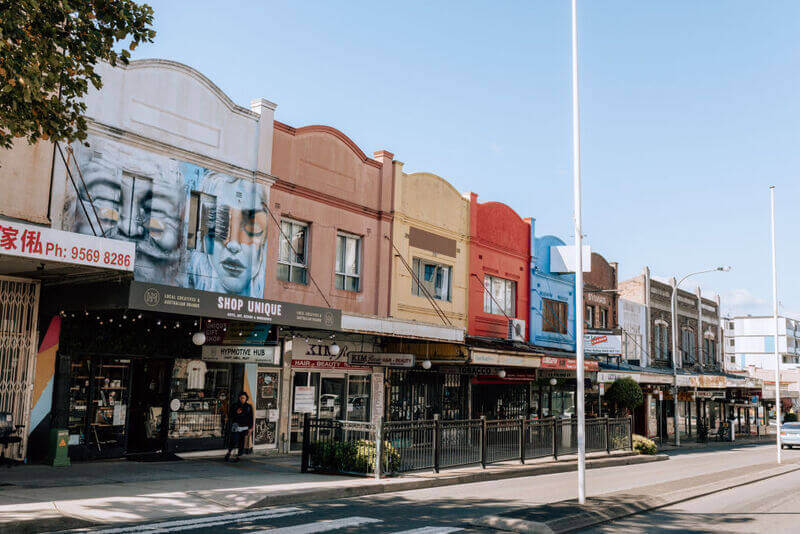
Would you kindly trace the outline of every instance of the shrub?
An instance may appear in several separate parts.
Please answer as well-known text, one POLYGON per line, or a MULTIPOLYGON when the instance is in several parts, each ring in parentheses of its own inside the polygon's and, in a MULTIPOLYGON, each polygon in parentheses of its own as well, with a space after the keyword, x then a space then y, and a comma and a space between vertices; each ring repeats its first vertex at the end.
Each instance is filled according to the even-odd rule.
MULTIPOLYGON (((309 465, 316 469, 330 471, 367 474, 374 472, 375 458, 375 442, 370 440, 356 440, 358 441, 337 442, 329 441, 315 442, 310 445, 309 458, 309 465)), ((400 466, 400 455, 398 450, 393 448, 390 442, 385 441, 383 447, 384 465, 383 469, 387 472, 396 472, 400 466)))
POLYGON ((653 455, 657 453, 657 447, 656 443, 652 440, 640 435, 634 434, 633 437, 633 446, 634 450, 640 454, 653 455))
POLYGON ((632 412, 637 407, 641 405, 643 401, 643 394, 640 386, 636 381, 629 377, 624 377, 614 381, 607 394, 607 398, 619 406, 632 412))

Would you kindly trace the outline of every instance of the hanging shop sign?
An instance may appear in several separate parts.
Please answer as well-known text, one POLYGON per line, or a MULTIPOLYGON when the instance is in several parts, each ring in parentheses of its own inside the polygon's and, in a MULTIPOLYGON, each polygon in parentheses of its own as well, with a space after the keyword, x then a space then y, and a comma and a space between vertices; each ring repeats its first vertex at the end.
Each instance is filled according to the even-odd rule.
POLYGON ((269 324, 231 321, 216 319, 207 319, 202 326, 206 336, 206 344, 211 345, 253 345, 260 346, 277 344, 277 327, 269 324))
MULTIPOLYGON (((577 370, 577 363, 574 358, 543 356, 541 359, 541 368, 546 369, 558 369, 577 370)), ((584 371, 598 371, 599 365, 597 361, 591 360, 584 360, 584 371)))
POLYGON ((125 271, 133 271, 135 260, 135 243, 58 230, 4 220, 0 220, 0 254, 18 257, 97 267, 125 271))
POLYGON ((472 363, 483 365, 492 365, 518 367, 525 367, 534 368, 539 366, 541 362, 540 357, 532 355, 528 356, 520 356, 503 354, 473 350, 471 352, 471 359, 472 363))
POLYGON ((289 326, 318 328, 328 330, 341 330, 341 310, 295 304, 220 293, 202 291, 172 286, 133 281, 130 287, 128 308, 135 309, 251 322, 266 323, 289 326))
POLYGON ((278 357, 279 353, 274 346, 248 346, 244 345, 240 346, 226 345, 202 345, 202 359, 206 361, 221 362, 244 363, 255 363, 271 365, 277 365, 280 363, 278 357))
POLYGON ((311 386, 296 386, 294 389, 294 412, 301 413, 314 413, 316 409, 315 398, 315 387, 311 386))
POLYGON ((622 348, 621 335, 610 333, 588 333, 584 335, 584 352, 587 354, 621 354, 622 348))
POLYGON ((347 357, 348 364, 355 365, 385 367, 414 368, 415 363, 415 354, 395 353, 365 352, 348 352, 347 357))

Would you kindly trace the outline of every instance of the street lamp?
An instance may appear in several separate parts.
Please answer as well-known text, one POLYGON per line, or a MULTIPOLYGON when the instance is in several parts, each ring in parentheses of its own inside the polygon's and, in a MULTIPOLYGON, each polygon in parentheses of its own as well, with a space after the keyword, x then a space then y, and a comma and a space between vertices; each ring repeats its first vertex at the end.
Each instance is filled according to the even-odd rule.
POLYGON ((680 286, 684 281, 690 277, 701 274, 718 271, 723 272, 727 272, 731 270, 730 266, 725 267, 721 266, 712 269, 708 269, 688 274, 682 278, 677 283, 673 285, 671 299, 672 346, 672 360, 674 383, 673 397, 674 401, 674 412, 673 416, 674 420, 675 446, 680 446, 680 437, 678 409, 678 394, 677 361, 678 350, 677 339, 678 332, 677 321, 677 293, 680 286))

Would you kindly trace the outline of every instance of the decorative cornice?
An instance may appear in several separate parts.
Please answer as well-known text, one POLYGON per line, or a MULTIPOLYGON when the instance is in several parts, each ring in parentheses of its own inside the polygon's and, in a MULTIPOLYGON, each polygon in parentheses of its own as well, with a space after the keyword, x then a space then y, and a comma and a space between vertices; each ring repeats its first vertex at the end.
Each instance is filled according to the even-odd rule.
POLYGON ((360 149, 356 143, 345 134, 339 130, 333 127, 324 125, 310 125, 299 128, 295 128, 278 121, 274 121, 274 128, 278 130, 294 136, 298 136, 310 133, 323 133, 331 135, 337 138, 350 148, 359 158, 363 163, 380 169, 383 167, 382 163, 370 158, 360 149))
POLYGON ((303 186, 277 178, 272 187, 276 190, 299 196, 315 201, 319 202, 360 215, 365 215, 378 220, 393 220, 393 214, 389 212, 385 212, 359 204, 303 186))
POLYGON ((252 111, 233 102, 223 90, 203 74, 197 70, 185 64, 170 60, 162 59, 142 59, 132 61, 126 66, 120 65, 120 69, 131 70, 153 68, 162 68, 184 73, 194 78, 203 84, 223 102, 232 112, 237 113, 257 121, 260 115, 252 111))

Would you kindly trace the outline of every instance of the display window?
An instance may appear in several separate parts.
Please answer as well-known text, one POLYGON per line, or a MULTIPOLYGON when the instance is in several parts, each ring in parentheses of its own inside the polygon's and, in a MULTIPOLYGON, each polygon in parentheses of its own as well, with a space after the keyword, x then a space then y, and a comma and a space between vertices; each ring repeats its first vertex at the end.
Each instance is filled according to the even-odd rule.
POLYGON ((176 359, 173 367, 169 406, 169 439, 206 438, 222 438, 225 432, 231 395, 232 365, 228 363, 205 362, 197 359, 176 359))

